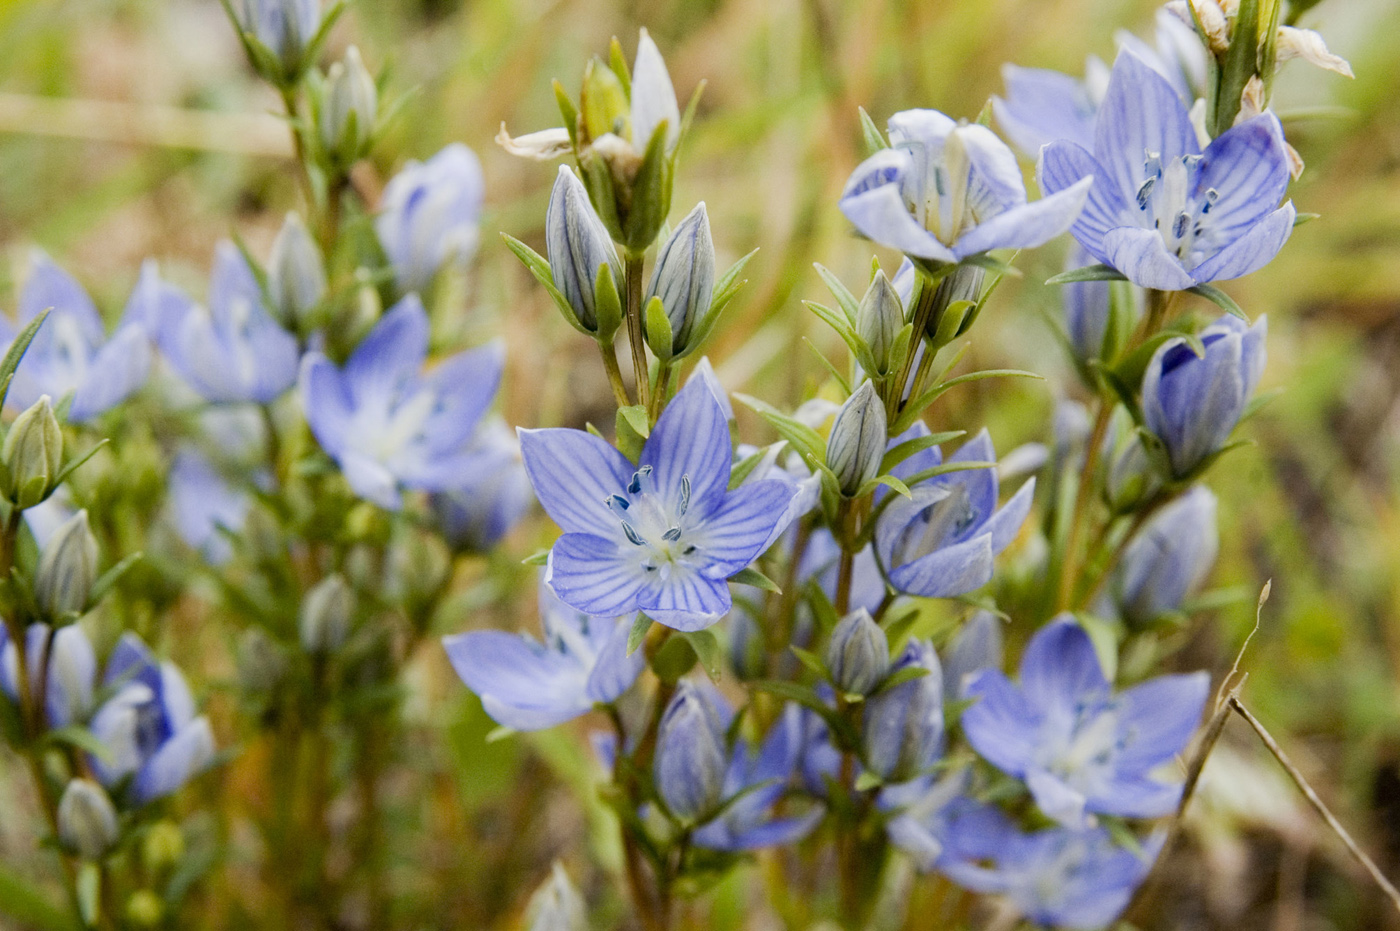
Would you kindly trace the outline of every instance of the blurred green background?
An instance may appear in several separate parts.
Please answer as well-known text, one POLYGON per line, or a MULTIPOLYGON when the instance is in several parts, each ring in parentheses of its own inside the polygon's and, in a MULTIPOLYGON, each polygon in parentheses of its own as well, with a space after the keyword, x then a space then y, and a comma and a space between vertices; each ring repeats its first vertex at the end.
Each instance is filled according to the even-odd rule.
MULTIPOLYGON (((512 424, 579 423, 612 404, 590 348, 566 327, 495 235, 504 229, 540 248, 551 167, 511 158, 491 142, 503 120, 515 134, 557 124, 550 79, 574 91, 585 61, 617 34, 630 55, 640 25, 657 38, 683 101, 702 78, 709 82, 678 176, 676 216, 706 200, 722 265, 758 246, 749 284, 720 327, 710 352, 727 387, 792 405, 823 376, 803 337, 828 348, 836 341, 799 303, 825 295, 810 263, 820 261, 853 283, 868 273, 871 247, 852 236, 834 202, 860 153, 857 106, 877 119, 916 105, 971 119, 1000 87, 1003 61, 1078 72, 1089 52, 1111 59, 1115 29, 1149 33, 1154 3, 1133 0, 360 0, 334 31, 332 55, 353 41, 373 66, 388 64, 393 92, 415 92, 357 184, 371 195, 406 157, 427 157, 448 141, 465 140, 484 160, 488 204, 467 324, 474 341, 503 332, 511 355, 503 407, 512 424)), ((1274 99, 1308 168, 1291 193, 1300 211, 1318 212, 1266 270, 1227 288, 1254 315, 1270 315, 1268 388, 1283 391, 1245 430, 1259 446, 1228 457, 1211 478, 1221 498, 1222 556, 1215 583, 1256 592, 1270 578, 1274 589, 1248 657, 1247 701, 1391 876, 1400 870, 1400 342, 1400 0, 1325 0, 1304 19, 1355 66, 1356 82, 1290 64, 1274 99)), ((252 78, 217 0, 0 0, 0 307, 13 308, 12 268, 37 244, 74 272, 115 316, 147 255, 200 296, 216 239, 236 231, 261 255, 298 194, 276 98, 252 78)), ((623 915, 607 874, 617 864, 608 823, 594 797, 586 727, 486 744, 491 725, 431 645, 416 662, 408 707, 415 739, 389 789, 397 832, 389 855, 401 927, 510 928, 553 858, 562 857, 605 919, 623 915)), ((1189 842, 1166 867, 1171 883, 1149 924, 1166 928, 1277 929, 1400 927, 1251 736, 1233 722, 1207 773, 1189 842)), ((932 411, 938 429, 990 426, 999 449, 1047 437, 1055 397, 1072 391, 1072 378, 1043 319, 1057 298, 1042 282, 1063 260, 1055 246, 1020 260, 1026 276, 1001 292, 977 329, 969 365, 1042 371, 1048 382, 981 382, 932 411)), ((517 565, 549 531, 538 520, 468 582, 451 628, 533 626, 533 575, 517 565)), ((231 738, 228 639, 215 610, 192 594, 170 620, 169 646, 231 738)), ((227 856, 181 927, 256 927, 256 851, 232 819, 227 856)), ((38 828, 23 816, 27 788, 19 770, 0 755, 0 859, 38 877, 54 865, 32 855, 38 828)), ((1254 620, 1252 595, 1193 628, 1183 662, 1223 673, 1254 620)), ((777 927, 748 868, 687 916, 695 928, 777 927)), ((243 791, 238 764, 203 782, 193 801, 217 808, 243 791)))

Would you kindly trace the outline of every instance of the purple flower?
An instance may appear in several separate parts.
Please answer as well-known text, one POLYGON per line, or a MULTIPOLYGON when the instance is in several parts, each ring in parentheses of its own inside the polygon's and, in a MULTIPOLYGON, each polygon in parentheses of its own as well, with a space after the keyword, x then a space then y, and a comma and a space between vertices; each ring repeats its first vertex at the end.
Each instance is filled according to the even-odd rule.
MULTIPOLYGON (((879 516, 874 538, 876 552, 892 586, 901 591, 927 597, 951 597, 973 591, 991 580, 994 555, 1009 546, 1029 512, 1034 491, 1034 478, 1026 482, 1004 507, 998 508, 999 485, 995 468, 977 468, 944 474, 913 486, 911 498, 898 497, 879 516)), ((985 429, 950 457, 947 462, 996 462, 996 455, 985 429)), ((926 469, 943 464, 940 451, 934 447, 911 456, 897 467, 894 474, 906 480, 926 469)), ((927 428, 918 423, 893 443, 927 434, 927 428)))
POLYGON ((924 856, 925 868, 932 866, 963 887, 978 893, 1005 896, 1028 920, 1039 926, 1090 930, 1109 926, 1124 910, 1161 850, 1165 835, 1159 833, 1144 840, 1141 853, 1117 846, 1105 830, 1074 831, 1060 827, 1024 834, 999 809, 959 797, 924 822, 936 835, 938 848, 931 864, 924 856))
POLYGON ((418 296, 411 294, 389 310, 340 368, 319 352, 309 352, 302 362, 300 386, 305 414, 316 439, 341 468, 355 493, 391 511, 400 507, 399 487, 440 492, 461 486, 464 476, 473 471, 479 453, 472 445, 477 424, 491 403, 502 375, 503 351, 499 343, 458 353, 423 373, 429 338, 429 322, 418 296))
POLYGON ((933 647, 925 641, 911 640, 889 670, 891 676, 910 668, 922 669, 926 674, 878 692, 866 699, 863 715, 864 761, 868 769, 886 781, 903 782, 917 778, 936 762, 941 754, 944 727, 942 702, 943 690, 941 667, 933 647))
POLYGON ((729 431, 723 410, 705 380, 693 380, 683 388, 658 420, 635 466, 601 439, 583 431, 567 429, 520 430, 526 470, 543 508, 566 531, 550 552, 550 584, 563 601, 592 616, 613 616, 641 611, 655 620, 679 630, 698 630, 713 624, 729 611, 732 603, 726 579, 747 567, 783 531, 796 490, 786 482, 766 478, 727 491, 732 461, 729 431))
POLYGON ((150 351, 147 336, 141 324, 145 312, 139 285, 122 321, 109 340, 96 306, 81 285, 43 253, 35 249, 29 277, 19 295, 18 328, 0 316, 0 342, 11 343, 19 330, 46 309, 52 309, 23 357, 9 390, 7 401, 21 410, 29 407, 46 394, 57 400, 72 396, 68 419, 81 424, 119 404, 143 385, 149 371, 150 351))
POLYGON ((90 761, 97 779, 110 788, 130 778, 130 789, 136 802, 145 803, 172 793, 212 763, 215 747, 208 718, 196 715, 194 703, 183 675, 171 662, 158 663, 138 636, 128 633, 122 636, 109 659, 103 680, 104 686, 115 690, 113 696, 94 714, 90 726, 93 734, 110 751, 105 758, 92 757, 90 761))
POLYGON ((976 702, 962 714, 962 727, 973 748, 996 767, 1025 781, 1042 812, 1069 827, 1082 827, 1091 822, 1086 812, 1147 819, 1170 813, 1179 801, 1181 785, 1157 781, 1151 773, 1184 749, 1199 722, 1210 682, 1205 672, 1157 677, 1117 694, 1106 679, 1090 639, 1071 616, 1065 615, 1043 627, 1031 640, 1021 660, 1019 686, 997 670, 983 670, 968 683, 965 694, 976 702))
POLYGON ((985 126, 959 124, 933 109, 897 112, 888 122, 891 147, 873 155, 855 169, 841 198, 841 209, 857 230, 874 241, 904 252, 909 256, 938 263, 952 263, 996 248, 1033 248, 1068 230, 1083 207, 1092 180, 1085 178, 1034 203, 1028 203, 1020 169, 1011 150, 985 126))
POLYGON ((433 495, 432 504, 445 538, 458 550, 477 552, 489 550, 519 522, 534 501, 524 468, 518 438, 501 420, 495 420, 483 426, 473 444, 474 464, 463 485, 433 495))
POLYGON ((187 544, 199 551, 206 561, 214 565, 222 565, 232 556, 232 546, 224 533, 240 531, 250 506, 249 496, 231 485, 202 453, 191 447, 179 451, 170 467, 168 491, 172 516, 178 533, 187 544))
POLYGON ((1131 624, 1142 625, 1181 608, 1186 599, 1198 591, 1213 567, 1218 553, 1219 537, 1216 522, 1217 498, 1207 487, 1197 485, 1176 501, 1165 507, 1142 529, 1125 550, 1113 579, 1109 614, 1115 609, 1131 624))
POLYGON ((280 396, 296 382, 299 350, 295 336, 281 327, 266 310, 264 296, 242 253, 229 241, 221 241, 216 248, 209 290, 209 309, 204 309, 157 279, 153 268, 143 269, 142 285, 166 296, 151 305, 159 308, 148 317, 148 325, 166 359, 185 381, 206 400, 218 403, 254 402, 266 405, 280 396))
POLYGON ((1223 316, 1198 335, 1205 352, 1201 357, 1183 338, 1170 339, 1157 349, 1143 377, 1142 405, 1145 424, 1166 448, 1174 474, 1183 478, 1223 447, 1245 411, 1265 368, 1267 319, 1262 316, 1251 326, 1233 316, 1223 316))
MULTIPOLYGON (((29 693, 34 702, 43 693, 45 720, 50 728, 59 728, 82 722, 92 708, 97 664, 92 644, 77 623, 54 630, 46 624, 34 623, 27 628, 25 653, 29 693), (45 658, 52 643, 52 657, 45 658)), ((13 701, 19 701, 18 655, 15 644, 10 641, 7 630, 0 626, 0 690, 13 701)))
POLYGON ((1277 118, 1268 112, 1243 122, 1216 138, 1202 151, 1186 107, 1169 82, 1131 52, 1119 54, 1095 128, 1093 152, 1071 141, 1054 141, 1042 151, 1037 177, 1045 192, 1077 191, 1087 177, 1093 179, 1086 206, 1071 230, 1086 250, 1142 287, 1181 291, 1214 281, 1241 277, 1267 264, 1287 240, 1297 213, 1291 203, 1279 206, 1290 176, 1283 134, 1277 118))
POLYGON ((488 714, 500 724, 522 731, 544 729, 585 714, 597 705, 615 702, 635 681, 646 661, 640 649, 628 657, 626 646, 633 618, 591 618, 561 603, 543 583, 538 591, 543 641, 500 631, 476 631, 445 637, 443 643, 454 669, 471 690, 479 695, 488 714))
POLYGON ((457 142, 446 147, 426 162, 409 161, 385 188, 382 210, 374 223, 378 238, 395 272, 397 284, 402 293, 427 289, 442 266, 467 262, 475 252, 479 237, 478 225, 484 197, 484 185, 479 161, 470 148, 457 142))

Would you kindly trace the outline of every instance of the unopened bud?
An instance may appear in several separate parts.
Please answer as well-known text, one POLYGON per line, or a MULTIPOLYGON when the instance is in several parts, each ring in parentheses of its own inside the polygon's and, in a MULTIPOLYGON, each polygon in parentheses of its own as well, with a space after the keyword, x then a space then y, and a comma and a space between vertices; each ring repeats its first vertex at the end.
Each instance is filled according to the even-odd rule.
POLYGON ((586 907, 584 900, 560 863, 556 862, 548 879, 533 893, 527 911, 526 928, 530 931, 587 931, 588 927, 586 907))
POLYGON ((939 282, 933 300, 933 309, 929 316, 926 331, 927 337, 940 347, 949 343, 964 332, 969 325, 969 312, 949 315, 949 309, 957 302, 978 302, 986 273, 981 267, 973 265, 960 265, 939 282))
POLYGON ((705 205, 702 201, 685 217, 658 251, 646 298, 657 297, 661 299, 670 325, 672 339, 670 347, 652 347, 660 357, 682 356, 693 347, 692 340, 696 326, 709 312, 716 272, 715 252, 705 205))
POLYGON ((141 847, 143 865, 148 873, 158 874, 173 869, 184 858, 185 846, 183 833, 178 825, 169 820, 162 820, 151 827, 144 837, 141 847))
POLYGON ((240 636, 236 651, 236 665, 239 683, 246 692, 256 694, 270 692, 279 685, 286 671, 288 661, 281 648, 263 631, 255 627, 250 627, 240 636))
POLYGON ((351 617, 354 607, 354 595, 344 578, 338 574, 333 574, 320 582, 307 593, 302 602, 299 620, 299 630, 301 642, 306 652, 314 654, 327 654, 335 651, 343 644, 349 633, 351 617))
POLYGON ((125 911, 127 920, 130 925, 137 928, 154 928, 160 925, 165 915, 164 901, 153 891, 148 889, 137 890, 128 900, 125 911))
POLYGON ((448 581, 452 566, 452 553, 439 535, 425 532, 410 532, 398 536, 390 550, 388 573, 388 595, 402 605, 411 609, 419 607, 431 601, 448 581))
POLYGON ((263 72, 265 63, 280 65, 281 74, 263 74, 270 80, 283 80, 296 75, 302 66, 306 49, 315 37, 321 23, 320 0, 233 0, 230 5, 240 29, 262 47, 262 55, 270 55, 275 62, 263 62, 260 56, 254 56, 254 64, 263 72))
POLYGON ((925 642, 914 640, 907 645, 904 652, 891 669, 896 672, 908 668, 924 669, 926 674, 886 689, 868 699, 865 705, 863 720, 865 759, 869 770, 887 781, 904 782, 919 775, 935 762, 940 752, 943 733, 942 683, 941 668, 932 646, 925 642))
POLYGON ((890 372, 895 341, 904 324, 904 309, 898 294, 883 271, 879 270, 863 298, 857 312, 856 323, 857 334, 868 349, 875 368, 871 376, 883 376, 890 372))
POLYGON ((697 686, 682 681, 668 706, 659 727, 654 767, 654 775, 658 791, 672 814, 683 820, 694 820, 714 810, 721 800, 727 761, 725 742, 725 724, 715 703, 721 701, 717 693, 707 695, 697 686))
POLYGON ((837 414, 828 439, 826 454, 827 465, 836 476, 841 492, 847 496, 854 496, 864 484, 877 476, 886 448, 887 419, 884 405, 875 390, 873 382, 865 381, 851 396, 837 414))
POLYGON ((271 308, 282 325, 292 328, 320 303, 327 291, 327 279, 320 251, 300 216, 290 211, 274 241, 267 271, 267 283, 271 308))
POLYGON ((20 510, 32 507, 43 501, 52 490, 54 481, 61 469, 63 453, 63 436, 48 395, 43 395, 37 402, 19 415, 6 434, 0 454, 8 471, 10 498, 20 510))
POLYGON ((320 115, 320 132, 324 149, 344 165, 351 164, 363 155, 375 131, 378 109, 378 90, 374 79, 365 66, 357 47, 352 45, 347 50, 343 61, 334 63, 327 74, 327 88, 320 115))
POLYGON ((629 102, 627 92, 620 80, 608 65, 595 57, 586 64, 580 100, 584 141, 590 142, 608 134, 629 135, 629 102))
POLYGON ((583 329, 596 332, 599 326, 595 289, 599 269, 605 265, 611 269, 615 286, 622 278, 622 268, 610 235, 597 214, 582 183, 568 166, 561 166, 551 196, 546 219, 546 239, 549 263, 555 287, 563 296, 583 329))
POLYGON ((86 779, 73 779, 68 784, 58 805, 57 820, 59 839, 65 849, 86 860, 99 861, 112 847, 118 838, 118 825, 116 811, 105 790, 96 782, 86 779))
POLYGON ((885 632, 873 619, 869 612, 862 608, 851 613, 841 620, 834 629, 826 653, 827 666, 836 687, 848 694, 868 695, 883 681, 888 672, 890 664, 888 639, 885 632))
POLYGON ((87 510, 80 510, 56 530, 42 551, 35 577, 34 593, 39 606, 46 617, 56 620, 83 613, 86 609, 91 590, 97 578, 98 544, 90 529, 87 510))

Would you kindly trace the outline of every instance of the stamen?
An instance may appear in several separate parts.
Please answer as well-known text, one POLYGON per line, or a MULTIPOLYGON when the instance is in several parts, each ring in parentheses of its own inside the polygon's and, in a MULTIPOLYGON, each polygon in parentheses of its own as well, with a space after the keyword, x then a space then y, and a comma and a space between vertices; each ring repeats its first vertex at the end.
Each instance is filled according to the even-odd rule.
POLYGON ((678 517, 684 517, 688 509, 690 501, 692 488, 688 474, 683 474, 681 480, 681 494, 678 506, 678 517))
POLYGON ((624 533, 630 542, 637 546, 644 546, 645 542, 633 527, 625 521, 621 522, 624 533))
POLYGON ((681 535, 681 531, 679 527, 672 527, 663 534, 663 540, 670 542, 673 542, 679 539, 681 535))
POLYGON ((1141 210, 1147 210, 1149 199, 1156 182, 1156 177, 1149 177, 1143 183, 1138 190, 1136 196, 1136 200, 1138 205, 1141 210))

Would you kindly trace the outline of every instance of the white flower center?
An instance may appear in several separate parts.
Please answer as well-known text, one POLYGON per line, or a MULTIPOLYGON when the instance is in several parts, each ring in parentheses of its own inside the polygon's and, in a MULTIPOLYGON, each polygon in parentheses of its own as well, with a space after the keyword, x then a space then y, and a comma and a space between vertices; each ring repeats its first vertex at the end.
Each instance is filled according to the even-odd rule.
POLYGON ((642 568, 649 572, 656 572, 663 581, 677 570, 699 568, 699 551, 693 540, 686 540, 686 516, 690 505, 691 483, 688 475, 682 475, 679 499, 673 504, 655 489, 651 466, 643 465, 635 472, 624 493, 611 495, 604 502, 619 520, 622 535, 626 543, 639 548, 642 568))
POLYGON ((1162 238, 1168 252, 1174 254, 1189 271, 1215 250, 1210 213, 1220 193, 1212 187, 1197 195, 1197 180, 1202 157, 1198 155, 1181 156, 1163 163, 1159 154, 1147 152, 1144 165, 1145 176, 1136 193, 1136 205, 1139 211, 1139 222, 1142 227, 1155 230, 1162 238))

